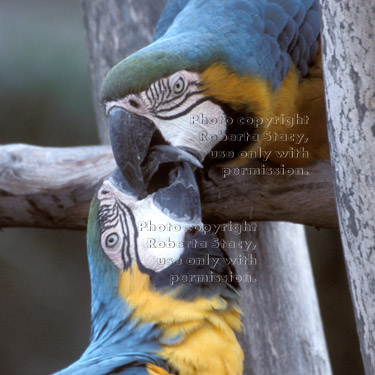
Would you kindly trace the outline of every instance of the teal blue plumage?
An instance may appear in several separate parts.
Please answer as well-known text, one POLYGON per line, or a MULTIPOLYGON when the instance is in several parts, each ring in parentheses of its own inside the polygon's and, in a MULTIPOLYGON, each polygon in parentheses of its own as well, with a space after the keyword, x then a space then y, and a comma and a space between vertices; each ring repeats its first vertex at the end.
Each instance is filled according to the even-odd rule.
POLYGON ((288 72, 292 61, 303 76, 307 73, 308 65, 314 57, 318 47, 319 21, 318 0, 283 0, 275 1, 257 0, 172 0, 168 4, 157 27, 153 43, 130 56, 115 66, 105 80, 101 96, 104 101, 115 100, 128 94, 137 93, 145 89, 154 81, 182 69, 201 72, 215 63, 222 63, 239 76, 258 76, 270 82, 274 89, 278 88, 288 72))
POLYGON ((98 210, 98 199, 94 198, 90 211, 87 241, 92 293, 91 318, 91 331, 90 344, 79 360, 64 370, 60 371, 55 375, 85 375, 89 374, 102 375, 116 374, 127 375, 147 375, 146 364, 151 363, 163 368, 168 369, 163 359, 156 354, 161 348, 160 342, 161 332, 154 324, 138 322, 132 318, 132 310, 118 294, 118 287, 120 271, 108 258, 104 253, 100 245, 100 231, 97 218, 98 210))
MULTIPOLYGON (((184 195, 179 185, 172 181, 175 175, 171 166, 183 162, 195 165, 188 175, 194 179, 193 168, 202 167, 198 159, 203 160, 208 151, 190 147, 189 141, 193 140, 191 123, 186 131, 189 136, 186 140, 182 137, 187 123, 185 116, 195 108, 221 109, 223 114, 242 107, 228 108, 232 102, 210 97, 199 97, 206 89, 197 77, 185 82, 182 76, 177 81, 159 82, 157 88, 151 84, 182 70, 200 73, 215 65, 221 65, 240 80, 244 77, 257 78, 267 87, 267 98, 280 87, 293 64, 301 77, 305 76, 318 48, 319 23, 318 0, 170 0, 157 26, 153 42, 116 65, 108 74, 102 87, 102 100, 108 102, 107 111, 110 118, 112 146, 120 174, 125 180, 121 182, 115 173, 112 178, 117 181, 117 187, 129 193, 121 204, 126 206, 123 217, 130 216, 128 206, 141 208, 140 200, 147 203, 147 197, 153 196, 153 207, 132 214, 142 213, 142 220, 157 219, 154 207, 165 213, 177 213, 178 218, 188 216, 192 221, 193 213, 200 207, 197 195, 184 195), (184 96, 183 92, 174 89, 196 88, 184 96), (176 205, 184 207, 182 211, 174 209, 176 205), (195 96, 200 99, 187 105, 189 100, 194 100, 195 96), (203 107, 212 99, 211 106, 203 107), (154 181, 162 180, 161 186, 154 181)), ((103 251, 98 220, 98 199, 94 198, 89 219, 88 236, 88 252, 92 290, 92 328, 90 345, 78 361, 65 370, 59 375, 96 374, 147 374, 146 364, 151 363, 171 372, 166 363, 171 353, 163 359, 160 355, 163 345, 163 333, 158 325, 134 320, 132 310, 124 298, 119 297, 119 282, 122 269, 129 269, 131 253, 122 252, 122 259, 117 258, 111 250, 103 251)), ((236 282, 223 281, 216 283, 202 281, 170 286, 171 276, 181 273, 185 276, 208 276, 213 275, 224 276, 233 271, 224 261, 225 253, 219 249, 208 246, 201 249, 187 248, 179 255, 182 262, 162 269, 150 267, 160 265, 149 261, 153 252, 143 248, 143 261, 149 265, 145 267, 137 260, 140 273, 148 275, 153 287, 157 290, 171 289, 176 293, 175 298, 182 302, 215 297, 229 304, 234 323, 228 323, 232 330, 239 322, 239 314, 237 306, 238 286, 236 282), (191 268, 187 258, 198 258, 207 253, 219 261, 215 269, 205 266, 191 268)), ((237 374, 241 373, 242 353, 235 340, 232 366, 237 374)), ((210 242, 213 236, 187 230, 185 240, 200 240, 210 242)), ((122 227, 120 239, 128 243, 132 240, 130 226, 126 230, 122 227)), ((199 189, 188 178, 182 185, 186 191, 193 185, 197 194, 199 189)), ((119 212, 108 210, 106 218, 118 219, 119 212)), ((194 369, 197 354, 193 352, 189 365, 194 369)), ((171 366, 179 370, 179 359, 173 358, 171 366)), ((134 241, 134 253, 138 256, 138 243, 134 241)), ((109 225, 110 231, 118 225, 118 221, 109 225)), ((293 71, 295 83, 299 75, 293 71)), ((245 111, 253 112, 249 106, 245 111)), ((219 91, 226 90, 219 85, 219 91)), ((165 238, 171 234, 165 231, 165 238)), ((111 209, 116 210, 117 203, 111 209)))
MULTIPOLYGON (((148 256, 150 249, 137 247, 141 237, 150 236, 139 231, 136 236, 131 235, 130 223, 126 221, 122 215, 127 204, 134 205, 135 197, 117 189, 119 183, 123 187, 124 180, 118 173, 112 175, 111 182, 105 181, 92 201, 88 222, 87 243, 92 292, 91 311, 91 331, 90 344, 79 360, 67 368, 57 373, 57 375, 109 375, 113 374, 130 375, 144 375, 164 373, 175 374, 167 363, 168 358, 161 357, 163 347, 181 344, 185 334, 177 333, 165 336, 162 325, 157 322, 149 323, 135 317, 136 309, 128 304, 128 300, 121 294, 121 279, 125 271, 130 272, 130 266, 136 264, 137 268, 150 279, 153 291, 160 291, 161 295, 174 291, 174 299, 181 301, 193 301, 199 297, 214 301, 219 298, 223 305, 238 308, 238 284, 234 277, 235 273, 233 267, 229 266, 224 258, 226 254, 218 247, 210 247, 210 243, 216 238, 214 235, 192 230, 187 232, 184 239, 187 244, 196 241, 200 243, 207 242, 208 248, 197 247, 193 245, 186 246, 180 258, 181 263, 173 264, 158 272, 145 266, 141 261, 140 254, 148 256), (114 249, 107 246, 107 240, 116 232, 124 241, 119 250, 124 258, 127 251, 126 243, 130 245, 132 257, 128 266, 117 267, 111 256, 115 254, 114 249), (194 280, 187 283, 178 281, 171 285, 171 276, 180 275, 193 276, 194 280), (206 265, 198 262, 205 254, 218 261, 214 264, 206 265), (207 281, 211 275, 220 278, 232 277, 234 280, 217 280, 213 282, 207 281), (150 364, 158 367, 157 372, 148 372, 150 364), (193 267, 190 262, 193 258, 197 266, 193 267), (111 200, 114 196, 116 203, 111 200)), ((195 205, 195 200, 184 199, 178 183, 169 186, 174 192, 170 193, 169 199, 177 194, 182 200, 181 205, 184 219, 190 211, 186 208, 195 205)), ((142 204, 138 204, 132 213, 126 210, 126 218, 135 217, 137 209, 143 211, 142 204)), ((140 280, 134 276, 127 284, 135 283, 140 280)), ((165 232, 168 237, 174 233, 165 232)), ((147 206, 147 198, 142 201, 147 206)), ((163 257, 162 250, 158 256, 163 257)), ((163 207, 159 207, 161 215, 163 207)), ((187 189, 190 183, 186 181, 187 189)), ((162 198, 159 202, 166 202, 162 198)), ((188 173, 193 178, 194 174, 188 173)))

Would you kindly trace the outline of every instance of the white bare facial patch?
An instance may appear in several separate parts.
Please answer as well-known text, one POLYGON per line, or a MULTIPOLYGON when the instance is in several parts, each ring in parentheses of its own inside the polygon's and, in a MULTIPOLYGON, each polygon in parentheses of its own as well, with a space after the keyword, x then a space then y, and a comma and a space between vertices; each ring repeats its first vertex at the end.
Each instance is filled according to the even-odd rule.
POLYGON ((184 250, 183 244, 186 233, 191 226, 201 225, 201 222, 181 222, 168 217, 155 206, 151 194, 141 201, 133 196, 123 193, 114 187, 111 182, 107 180, 103 184, 97 195, 100 202, 98 216, 101 235, 101 245, 105 253, 118 268, 122 270, 133 262, 139 262, 146 268, 156 272, 161 271, 180 258, 184 250))
POLYGON ((107 113, 114 106, 121 107, 128 111, 152 120, 167 142, 176 147, 191 148, 203 160, 210 150, 224 138, 226 130, 226 122, 220 120, 226 117, 220 106, 214 103, 205 95, 200 82, 200 74, 181 70, 168 77, 159 80, 151 84, 147 90, 143 91, 137 95, 131 94, 117 101, 111 101, 106 104, 107 113), (217 121, 196 121, 202 115, 210 119, 217 119, 217 121))

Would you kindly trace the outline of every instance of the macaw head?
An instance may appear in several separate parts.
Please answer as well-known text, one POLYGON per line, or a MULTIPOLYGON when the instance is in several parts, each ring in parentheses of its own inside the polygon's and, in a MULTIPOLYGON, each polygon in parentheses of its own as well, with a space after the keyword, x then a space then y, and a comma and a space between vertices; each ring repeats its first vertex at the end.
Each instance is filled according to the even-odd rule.
POLYGON ((202 167, 202 162, 207 154, 221 139, 225 133, 226 126, 222 107, 205 95, 199 73, 182 68, 181 61, 174 54, 154 52, 151 44, 150 51, 146 50, 130 57, 111 70, 103 86, 103 99, 106 104, 106 111, 109 117, 111 141, 116 162, 122 172, 132 184, 137 196, 145 196, 155 190, 150 184, 149 171, 155 169, 160 164, 159 159, 163 157, 163 167, 154 173, 154 180, 166 180, 169 170, 166 158, 170 162, 169 167, 176 161, 185 161, 197 167, 202 167), (220 120, 220 124, 203 124, 199 119, 199 114, 209 115, 220 120), (202 137, 207 138, 202 142, 202 137))
MULTIPOLYGON (((109 118, 114 155, 124 174, 141 181, 144 173, 143 168, 148 162, 149 151, 160 145, 167 145, 174 149, 172 158, 186 158, 186 153, 196 160, 197 165, 205 159, 210 151, 220 143, 220 149, 239 151, 249 144, 249 138, 255 131, 256 122, 247 118, 271 116, 286 108, 291 109, 300 73, 306 72, 309 57, 317 46, 315 34, 296 44, 298 29, 305 21, 307 8, 298 2, 283 5, 267 2, 227 1, 220 2, 193 0, 179 2, 170 2, 159 22, 153 43, 126 58, 111 69, 102 85, 102 98, 109 118), (225 146, 222 141, 226 134, 246 134, 241 138, 225 138, 225 146), (291 59, 290 52, 294 47, 298 49, 291 59)), ((309 13, 309 19, 320 19, 317 10, 309 13)))
MULTIPOLYGON (((207 357, 207 350, 201 351, 201 338, 212 337, 213 344, 209 349, 213 355, 218 356, 224 343, 230 348, 229 360, 234 368, 242 368, 242 351, 233 332, 240 329, 240 310, 238 306, 238 284, 233 267, 229 265, 216 237, 198 229, 200 214, 197 210, 195 178, 191 166, 185 161, 178 163, 175 179, 169 185, 141 200, 133 194, 119 169, 100 187, 91 204, 87 236, 92 292, 92 334, 90 346, 80 362, 86 366, 89 360, 111 356, 123 360, 125 352, 129 352, 127 357, 133 367, 153 364, 168 371, 168 366, 178 372, 180 368, 196 368, 196 362, 205 364, 203 356, 207 357), (175 348, 186 348, 183 358, 175 348), (179 198, 178 205, 172 200, 179 198), (135 357, 140 364, 134 362, 135 357)), ((210 365, 221 367, 226 361, 211 361, 210 365)), ((168 374, 159 370, 149 374, 168 374)), ((128 373, 144 374, 140 371, 128 373)))
MULTIPOLYGON (((138 199, 127 189, 128 185, 121 172, 117 169, 108 180, 104 181, 94 198, 91 207, 88 228, 88 243, 89 259, 93 288, 113 297, 117 293, 119 282, 123 275, 136 269, 149 279, 154 288, 164 288, 167 293, 181 284, 173 281, 173 277, 178 274, 193 273, 198 269, 188 264, 189 260, 209 255, 219 260, 198 268, 199 274, 209 274, 213 272, 217 275, 229 273, 234 275, 234 269, 225 262, 225 254, 220 248, 218 239, 214 235, 202 232, 199 193, 192 167, 187 162, 181 162, 174 171, 175 178, 165 187, 143 199, 138 199), (104 291, 110 286, 110 293, 104 291)), ((185 284, 182 288, 187 295, 193 296, 199 293, 198 282, 193 281, 185 284)), ((213 292, 222 287, 226 289, 226 282, 211 283, 206 280, 204 290, 213 292)), ((238 287, 234 280, 228 284, 238 287)))
MULTIPOLYGON (((144 181, 147 167, 150 162, 150 151, 156 159, 162 154, 165 158, 167 145, 171 162, 181 160, 192 162, 199 168, 209 152, 223 139, 228 130, 227 121, 232 121, 235 112, 229 104, 220 100, 219 96, 212 95, 213 91, 220 87, 219 93, 226 88, 222 86, 226 76, 218 76, 225 70, 222 65, 215 65, 215 61, 219 58, 216 54, 209 59, 202 53, 195 56, 187 39, 181 43, 178 37, 171 40, 159 40, 116 65, 109 73, 103 85, 102 96, 106 106, 106 112, 109 117, 111 139, 114 156, 124 175, 130 176, 133 183, 139 181, 135 191, 142 196, 140 186, 148 191, 144 196, 152 191, 144 181), (211 67, 214 73, 206 72, 207 80, 203 72, 211 67), (209 90, 209 83, 214 80, 214 87, 209 90), (221 81, 214 79, 214 75, 221 81)), ((198 51, 205 51, 205 46, 195 45, 198 51)), ((161 180, 166 179, 160 172, 157 178, 161 180)), ((233 125, 230 130, 235 132, 239 128, 233 125)), ((158 171, 165 173, 168 169, 158 171)))

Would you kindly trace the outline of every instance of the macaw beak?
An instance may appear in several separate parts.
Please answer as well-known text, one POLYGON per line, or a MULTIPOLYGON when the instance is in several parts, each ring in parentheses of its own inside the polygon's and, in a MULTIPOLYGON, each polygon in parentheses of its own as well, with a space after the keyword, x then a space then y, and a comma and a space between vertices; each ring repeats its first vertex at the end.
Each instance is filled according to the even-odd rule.
POLYGON ((117 165, 125 178, 128 182, 135 194, 141 197, 145 195, 145 189, 143 175, 141 165, 145 158, 148 152, 152 137, 156 129, 152 121, 145 118, 129 112, 119 107, 113 107, 109 112, 110 135, 114 157, 117 165))
POLYGON ((177 221, 197 222, 201 222, 202 217, 201 212, 201 203, 199 190, 194 173, 194 167, 188 162, 184 161, 177 164, 170 174, 170 182, 168 186, 159 190, 154 194, 153 199, 154 203, 163 213, 177 221))
MULTIPOLYGON (((167 216, 177 221, 197 223, 201 223, 201 207, 199 190, 194 173, 193 168, 190 163, 184 161, 176 164, 169 174, 168 185, 156 191, 152 196, 154 204, 167 216)), ((131 187, 123 175, 119 168, 116 168, 108 181, 117 189, 125 193, 132 194, 133 192, 131 187)))
POLYGON ((125 109, 114 106, 109 112, 110 134, 113 152, 116 163, 119 169, 116 173, 121 172, 123 177, 121 183, 123 189, 142 199, 149 194, 169 185, 170 181, 169 173, 175 168, 176 163, 187 162, 194 167, 203 167, 198 159, 186 150, 168 145, 152 121, 146 118, 127 111, 125 109))

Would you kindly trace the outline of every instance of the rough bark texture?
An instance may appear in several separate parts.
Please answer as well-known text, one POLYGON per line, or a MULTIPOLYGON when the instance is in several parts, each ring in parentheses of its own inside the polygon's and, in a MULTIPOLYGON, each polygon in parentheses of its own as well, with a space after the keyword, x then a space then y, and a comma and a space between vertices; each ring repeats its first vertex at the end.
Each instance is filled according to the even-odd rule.
MULTIPOLYGON (((265 282, 263 298, 269 302, 263 305, 262 301, 255 301, 259 308, 253 308, 253 301, 251 291, 251 286, 245 285, 242 292, 242 303, 246 308, 246 312, 251 314, 251 321, 244 323, 257 326, 260 330, 264 329, 266 334, 262 336, 272 344, 266 345, 256 340, 263 335, 250 331, 246 331, 243 341, 245 351, 251 348, 254 357, 248 356, 245 360, 245 374, 319 374, 329 375, 331 372, 315 294, 313 281, 311 277, 304 281, 305 273, 311 273, 310 266, 307 258, 293 257, 294 261, 286 257, 287 269, 292 270, 290 274, 284 274, 279 271, 277 281, 278 285, 274 285, 274 279, 268 279, 271 275, 268 271, 264 273, 265 282), (295 294, 294 287, 299 284, 306 286, 304 295, 298 299, 294 298, 295 294), (266 314, 262 307, 271 306, 273 300, 279 301, 280 305, 275 304, 274 314, 266 314), (302 350, 296 350, 295 342, 300 342, 301 333, 311 335, 305 337, 305 342, 302 350), (268 348, 276 351, 276 355, 270 355, 273 360, 266 360, 268 348), (277 299, 279 290, 285 291, 283 295, 284 299, 277 299), (310 309, 308 319, 303 315, 310 309), (294 333, 289 332, 289 327, 294 327, 294 333), (292 283, 290 280, 293 275, 297 276, 292 283), (280 316, 279 311, 285 312, 279 321, 280 316), (273 343, 283 347, 272 347, 273 343), (291 339, 295 334, 298 338, 291 339), (254 333, 253 337, 248 335, 254 333)), ((118 47, 129 36, 132 41, 129 48, 125 51, 125 55, 130 54, 134 45, 134 40, 148 41, 146 36, 151 36, 154 24, 160 13, 159 10, 164 6, 165 0, 151 2, 146 0, 137 1, 138 11, 134 7, 135 1, 127 0, 122 1, 82 0, 85 16, 93 20, 85 22, 88 29, 88 42, 102 46, 89 46, 90 53, 90 60, 109 60, 108 56, 115 55, 118 47), (107 43, 107 37, 114 39, 115 43, 107 43), (101 26, 103 22, 109 25, 110 33, 107 28, 101 26), (89 9, 101 9, 93 13, 89 9), (95 39, 89 36, 95 34, 95 39), (109 17, 110 22, 105 21, 109 17)), ((260 248, 269 255, 265 257, 264 270, 275 270, 274 262, 280 255, 277 249, 281 242, 286 243, 280 250, 282 254, 292 248, 297 249, 293 254, 301 253, 306 254, 307 250, 303 232, 290 225, 279 224, 264 224, 261 235, 266 237, 271 233, 275 233, 260 248)), ((94 83, 102 80, 102 71, 95 71, 102 65, 98 61, 91 69, 94 83)), ((100 123, 101 129, 101 139, 107 140, 104 127, 100 123)), ((244 233, 244 239, 252 239, 252 233, 244 233)), ((224 211, 224 197, 220 202, 224 211)), ((263 288, 263 282, 259 282, 259 288, 263 288)), ((238 183, 247 184, 243 179, 238 183)), ((98 86, 94 84, 94 91, 98 86)), ((230 239, 231 233, 227 233, 230 239)))
POLYGON ((331 0, 322 2, 323 46, 323 57, 331 155, 334 171, 336 200, 338 209, 341 234, 348 274, 355 311, 357 327, 366 375, 375 374, 375 188, 375 63, 375 8, 373 3, 365 0, 355 0, 336 1, 331 0))
MULTIPOLYGON (((211 168, 205 177, 199 178, 199 183, 203 206, 203 218, 214 220, 214 222, 224 222, 228 220, 237 221, 252 219, 256 221, 284 221, 328 228, 337 228, 337 214, 333 204, 333 194, 331 170, 329 161, 323 160, 305 167, 305 171, 310 174, 302 176, 270 176, 232 175, 228 178, 222 179, 222 168, 211 168)), ((265 163, 253 161, 247 168, 256 168, 265 163)))
MULTIPOLYGON (((110 147, 102 146, 63 148, 46 148, 19 144, 0 146, 0 227, 14 227, 19 226, 56 228, 85 229, 90 201, 101 181, 112 173, 115 165, 110 147)), ((337 221, 330 166, 328 161, 322 161, 306 168, 309 176, 233 176, 223 179, 221 168, 211 168, 205 176, 200 176, 199 182, 202 200, 204 221, 211 223, 222 223, 227 221, 272 220, 288 221, 329 228, 337 228, 337 221)), ((259 162, 255 161, 250 167, 258 168, 259 162)))
POLYGON ((19 144, 0 146, 0 227, 14 227, 18 226, 54 228, 85 229, 90 202, 95 191, 99 186, 102 179, 108 176, 115 167, 113 156, 108 146, 99 146, 64 148, 45 148, 19 144))
POLYGON ((331 373, 324 337, 307 246, 303 226, 287 223, 257 223, 257 230, 253 232, 244 232, 238 235, 234 233, 227 232, 225 237, 227 241, 252 241, 251 249, 247 251, 237 249, 229 252, 231 258, 238 262, 236 268, 240 277, 245 280, 247 274, 251 276, 252 282, 248 279, 240 284, 245 296, 240 303, 243 311, 243 335, 241 339, 246 359, 246 375, 269 375, 292 374, 325 375, 331 373), (246 258, 251 261, 244 265, 246 258))
POLYGON ((110 144, 109 135, 107 129, 107 121, 102 108, 98 103, 100 102, 100 89, 104 78, 108 71, 118 62, 130 54, 146 45, 151 41, 157 21, 167 0, 149 1, 151 0, 129 0, 125 1, 117 0, 81 0, 86 31, 89 60, 89 67, 91 75, 92 85, 92 92, 99 132, 99 136, 101 143, 110 144))

